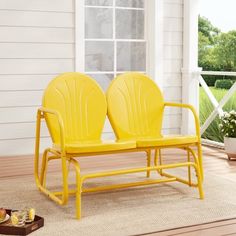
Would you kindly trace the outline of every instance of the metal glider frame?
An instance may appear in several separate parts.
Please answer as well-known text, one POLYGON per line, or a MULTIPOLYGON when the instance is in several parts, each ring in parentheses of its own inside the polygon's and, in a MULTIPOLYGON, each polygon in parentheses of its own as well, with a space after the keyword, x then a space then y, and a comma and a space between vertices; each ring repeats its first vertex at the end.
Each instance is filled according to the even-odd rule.
POLYGON ((202 187, 202 169, 199 156, 202 154, 198 152, 198 157, 192 149, 188 146, 166 146, 155 148, 157 147, 153 147, 142 149, 138 149, 109 152, 89 153, 79 154, 70 154, 65 152, 65 140, 63 122, 58 113, 49 109, 39 108, 37 115, 36 138, 35 153, 34 172, 37 188, 54 201, 60 205, 66 205, 68 201, 69 195, 76 195, 76 218, 81 219, 81 197, 82 193, 91 192, 111 190, 115 189, 131 187, 148 185, 166 182, 171 182, 176 181, 198 188, 200 200, 204 198, 204 195, 202 187), (136 152, 138 151, 144 151, 147 155, 147 167, 103 172, 83 175, 80 174, 80 167, 78 161, 74 159, 76 157, 119 153, 130 152, 136 152), (60 144, 61 150, 59 151, 52 148, 46 149, 43 154, 41 168, 41 172, 39 175, 39 161, 40 139, 41 119, 45 119, 45 114, 48 114, 56 116, 60 127, 60 144), (156 171, 165 178, 153 180, 149 180, 137 182, 112 185, 90 188, 83 188, 83 182, 87 179, 118 175, 142 172, 146 172, 146 176, 149 177, 151 171, 156 171), (46 174, 48 162, 57 159, 61 159, 62 171, 62 191, 58 192, 52 192, 46 188, 46 174), (186 150, 188 159, 187 162, 170 164, 163 164, 160 150, 164 148, 172 148, 170 147, 186 150), (165 169, 179 168, 182 167, 188 167, 188 181, 173 175, 164 172, 165 169), (76 174, 76 189, 69 190, 68 181, 68 171, 67 164, 71 164, 74 166, 76 174), (191 176, 191 167, 195 169, 197 179, 197 183, 192 183, 191 176), (155 149, 154 166, 151 165, 151 150, 155 149), (190 153, 194 158, 194 162, 190 162, 190 153))

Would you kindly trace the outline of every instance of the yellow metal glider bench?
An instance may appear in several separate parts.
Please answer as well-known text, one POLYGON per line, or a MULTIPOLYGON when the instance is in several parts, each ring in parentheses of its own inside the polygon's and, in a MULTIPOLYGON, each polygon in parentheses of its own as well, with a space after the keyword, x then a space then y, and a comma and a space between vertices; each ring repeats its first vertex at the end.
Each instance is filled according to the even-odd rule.
POLYGON ((201 150, 198 118, 194 110, 191 106, 168 103, 163 102, 162 94, 154 82, 144 75, 136 73, 127 73, 115 79, 109 88, 107 94, 107 98, 97 83, 92 79, 84 74, 76 73, 65 73, 52 80, 45 91, 43 98, 42 107, 38 109, 37 118, 35 156, 35 176, 37 187, 52 200, 61 205, 67 204, 69 195, 76 194, 76 216, 79 220, 81 216, 81 194, 87 192, 101 191, 127 187, 174 181, 178 181, 198 188, 201 200, 203 198, 202 181, 203 176, 201 150), (80 173, 80 167, 75 157, 100 155, 115 153, 130 152, 136 152, 138 151, 146 152, 147 156, 147 166, 141 168, 137 168, 82 175, 80 173), (164 108, 169 105, 188 108, 193 112, 196 123, 196 136, 184 136, 162 137, 161 132, 162 120, 164 108), (164 178, 139 182, 91 188, 84 188, 83 184, 86 179, 118 175, 141 172, 146 172, 148 178, 151 171, 158 171, 164 178), (46 174, 48 162, 56 159, 60 159, 62 168, 62 191, 58 192, 53 192, 46 188, 46 174), (187 162, 171 164, 166 165, 161 163, 161 155, 160 150, 164 148, 172 148, 174 147, 186 150, 188 158, 187 162), (41 172, 39 172, 40 128, 42 119, 45 119, 53 144, 53 146, 44 150, 41 166, 41 172), (105 120, 107 113, 118 140, 116 141, 102 141, 101 136, 105 120), (189 179, 187 180, 165 173, 163 170, 178 167, 188 167, 189 179), (76 189, 70 190, 68 183, 68 171, 67 166, 70 162, 75 167, 76 175, 76 189), (191 166, 195 169, 197 177, 197 183, 192 183, 190 170, 191 166), (151 165, 151 150, 155 150, 155 154, 154 165, 151 165), (191 146, 196 145, 198 149, 198 155, 196 155, 191 146), (194 161, 190 162, 190 153, 194 157, 194 161), (160 163, 157 162, 159 157, 160 163))

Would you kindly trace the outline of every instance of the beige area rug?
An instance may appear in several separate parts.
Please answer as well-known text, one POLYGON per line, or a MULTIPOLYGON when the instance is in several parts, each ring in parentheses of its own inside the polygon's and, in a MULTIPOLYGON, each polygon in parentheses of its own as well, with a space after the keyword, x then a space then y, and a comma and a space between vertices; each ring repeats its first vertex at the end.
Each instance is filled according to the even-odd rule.
MULTIPOLYGON (((34 235, 51 235, 55 236, 60 235, 105 235, 135 235, 178 227, 204 223, 229 218, 236 217, 236 183, 218 176, 206 175, 204 186, 205 192, 205 200, 198 200, 198 190, 179 183, 170 183, 105 192, 89 194, 84 194, 82 200, 82 218, 79 222, 75 218, 75 198, 71 197, 68 205, 63 207, 57 205, 40 193, 36 188, 33 177, 23 177, 8 179, 0 179, 0 206, 4 207, 17 209, 27 206, 32 206, 37 209, 37 213, 45 218, 45 226, 32 234, 34 235)), ((102 183, 117 183, 119 181, 139 180, 144 179, 144 172, 136 175, 128 175, 117 178, 109 178, 90 181, 87 185, 90 187, 98 185, 102 183)), ((56 185, 59 179, 59 174, 51 174, 50 182, 56 185)), ((152 172, 152 179, 157 175, 152 172)))

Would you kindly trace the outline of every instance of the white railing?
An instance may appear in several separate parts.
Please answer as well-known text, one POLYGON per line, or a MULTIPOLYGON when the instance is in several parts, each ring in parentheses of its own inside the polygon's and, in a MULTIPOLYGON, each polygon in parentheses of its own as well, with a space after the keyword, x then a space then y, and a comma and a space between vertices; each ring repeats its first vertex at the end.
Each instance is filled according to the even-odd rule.
MULTIPOLYGON (((212 122, 216 117, 217 115, 221 115, 223 112, 223 107, 229 100, 236 91, 236 81, 233 85, 219 102, 217 100, 209 88, 202 76, 203 75, 211 75, 232 76, 236 76, 236 72, 232 72, 210 71, 201 71, 199 76, 198 77, 199 82, 206 93, 209 99, 214 107, 214 109, 205 122, 201 127, 201 135, 203 134, 212 122)), ((213 141, 213 143, 211 140, 212 145, 214 143, 220 145, 219 143, 213 141)))

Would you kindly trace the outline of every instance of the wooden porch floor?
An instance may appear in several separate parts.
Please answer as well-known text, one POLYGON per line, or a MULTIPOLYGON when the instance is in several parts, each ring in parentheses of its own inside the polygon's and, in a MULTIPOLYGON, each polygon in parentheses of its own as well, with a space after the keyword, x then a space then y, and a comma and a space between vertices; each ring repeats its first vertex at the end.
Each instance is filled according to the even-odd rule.
MULTIPOLYGON (((181 235, 186 236, 227 236, 236 235, 236 219, 232 219, 228 220, 224 220, 211 223, 204 224, 193 226, 176 229, 160 232, 148 233, 143 235, 152 236, 177 236, 181 235)), ((236 161, 228 161, 227 157, 223 150, 214 148, 203 147, 204 165, 204 173, 213 173, 217 175, 223 175, 227 178, 236 180, 236 161)))
MULTIPOLYGON (((81 158, 80 162, 82 173, 93 171, 99 171, 117 168, 138 167, 143 166, 146 162, 146 156, 142 153, 131 153, 129 154, 124 154, 104 156, 88 157, 81 158)), ((213 236, 224 235, 236 235, 236 218, 231 220, 228 220, 195 226, 161 232, 152 233, 148 232, 144 235, 157 236, 175 235, 196 236, 204 235, 208 236, 215 235, 213 236)), ((204 165, 204 169, 205 173, 212 173, 236 180, 236 161, 229 161, 223 150, 207 147, 203 147, 204 165)), ((10 178, 6 176, 11 176, 11 178, 16 178, 13 176, 26 175, 33 175, 33 156, 26 156, 24 157, 0 157, 0 163, 1 169, 0 174, 0 178, 10 178)), ((181 153, 175 150, 169 150, 164 152, 164 163, 176 161, 182 159, 183 157, 181 153), (165 158, 168 154, 168 159, 165 158)), ((59 162, 52 164, 54 165, 49 165, 49 170, 53 172, 60 170, 59 162)))

